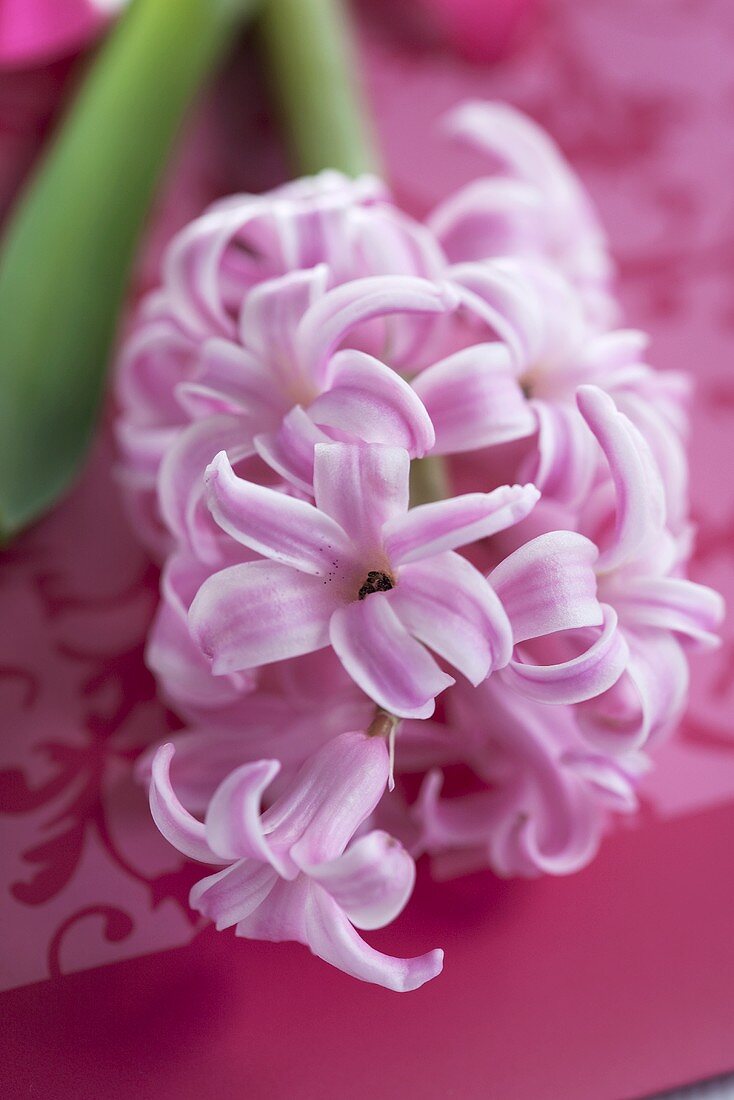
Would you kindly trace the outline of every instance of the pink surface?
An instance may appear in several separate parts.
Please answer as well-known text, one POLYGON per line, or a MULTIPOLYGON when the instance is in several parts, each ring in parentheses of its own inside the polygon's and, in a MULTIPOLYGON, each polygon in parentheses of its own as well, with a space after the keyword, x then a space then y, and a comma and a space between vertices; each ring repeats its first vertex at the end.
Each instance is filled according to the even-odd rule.
POLYGON ((387 934, 374 939, 387 949, 406 952, 429 948, 440 936, 450 961, 440 978, 405 997, 352 981, 295 946, 243 942, 208 930, 191 947, 17 990, 4 996, 7 1031, 0 1067, 5 1082, 12 1071, 12 1098, 39 1095, 59 1100, 165 1100, 169 1098, 286 1100, 414 1100, 626 1100, 732 1067, 734 1047, 734 954, 731 949, 732 876, 720 874, 719 852, 734 841, 734 808, 730 806, 666 824, 654 823, 612 839, 591 867, 571 879, 501 882, 484 873, 437 889, 420 881, 415 904, 387 934))
MULTIPOLYGON (((1 985, 5 988, 56 978, 6 995, 14 1095, 87 1096, 399 1096, 618 1099, 734 1067, 734 956, 731 949, 734 819, 733 628, 719 653, 696 662, 691 710, 678 739, 661 753, 643 819, 609 839, 595 866, 568 880, 502 884, 488 875, 436 887, 424 880, 399 927, 374 941, 410 955, 442 943, 447 952, 445 974, 430 987, 404 999, 348 981, 294 947, 248 944, 208 932, 183 951, 65 978, 57 976, 186 943, 196 931, 184 902, 191 874, 156 835, 129 775, 138 748, 161 737, 173 720, 157 700, 142 661, 142 642, 155 597, 155 576, 126 528, 110 473, 109 445, 102 442, 72 499, 6 554, 0 585, 4 629, 0 641, 0 839, 1 985)), ((727 0, 586 0, 550 0, 522 51, 495 69, 474 68, 448 56, 409 56, 375 32, 364 37, 370 88, 393 182, 404 205, 418 213, 482 168, 478 157, 450 151, 433 126, 437 116, 464 96, 508 98, 545 124, 572 159, 599 205, 618 258, 629 321, 653 333, 653 362, 696 374, 693 450, 694 509, 702 527, 694 574, 734 598, 734 484, 728 470, 734 415, 732 371, 734 226, 731 196, 734 15, 727 0)))

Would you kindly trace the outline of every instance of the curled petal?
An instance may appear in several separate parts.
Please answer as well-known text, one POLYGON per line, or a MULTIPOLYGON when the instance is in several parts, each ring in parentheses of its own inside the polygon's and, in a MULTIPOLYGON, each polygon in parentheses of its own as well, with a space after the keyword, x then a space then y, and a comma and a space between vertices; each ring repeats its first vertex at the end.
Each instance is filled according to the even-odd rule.
POLYGON ((383 927, 397 917, 409 899, 415 880, 415 863, 403 846, 386 832, 377 830, 357 839, 346 852, 334 860, 311 866, 301 865, 303 870, 324 888, 357 928, 369 930, 383 927))
POLYGON ((614 759, 599 753, 584 752, 576 750, 565 753, 562 758, 563 765, 571 770, 593 788, 594 792, 599 794, 610 807, 619 813, 634 813, 638 807, 638 800, 630 777, 614 759))
POLYGON ((158 479, 159 502, 162 515, 171 532, 186 544, 191 545, 204 560, 210 560, 215 552, 210 548, 216 532, 204 503, 205 473, 208 465, 216 455, 224 450, 234 462, 246 457, 254 452, 251 425, 241 416, 217 415, 195 422, 180 433, 163 458, 158 479))
POLYGON ((513 636, 516 643, 562 630, 599 625, 602 621, 602 611, 596 595, 596 577, 594 569, 598 553, 593 543, 582 535, 569 531, 554 531, 539 536, 519 548, 502 561, 489 575, 489 581, 500 598, 512 624, 513 636))
POLYGON ((616 615, 610 607, 604 606, 604 628, 589 649, 573 659, 555 665, 534 665, 513 659, 502 673, 503 679, 518 692, 538 702, 553 704, 574 704, 596 697, 611 688, 624 672, 628 662, 629 654, 627 643, 618 628, 616 615))
POLYGON ((308 897, 305 915, 305 928, 308 945, 314 954, 356 978, 400 992, 415 990, 439 974, 443 965, 443 951, 436 950, 412 959, 398 959, 376 951, 362 940, 338 905, 325 890, 314 887, 308 897))
POLYGON ((261 760, 240 766, 224 779, 215 792, 208 807, 205 819, 207 840, 213 850, 223 858, 231 860, 249 858, 272 864, 279 874, 283 873, 281 866, 272 855, 265 838, 261 823, 261 802, 264 792, 281 769, 278 760, 261 760))
POLYGON ((212 659, 212 670, 217 675, 255 667, 318 650, 328 644, 328 622, 337 604, 329 580, 306 575, 281 564, 267 561, 258 561, 229 567, 211 576, 202 586, 192 604, 189 616, 189 626, 193 637, 203 652, 212 659))
POLYGON ((429 224, 452 262, 484 260, 490 257, 537 251, 538 226, 544 210, 543 195, 537 188, 518 180, 495 177, 474 180, 443 201, 429 217, 429 224))
POLYGON ((613 589, 614 605, 625 623, 637 627, 650 627, 672 631, 694 641, 703 648, 712 648, 721 644, 718 634, 724 615, 724 602, 720 594, 711 588, 680 577, 629 577, 622 574, 613 589))
POLYGON ((212 514, 220 527, 240 543, 272 560, 314 576, 325 577, 332 571, 335 557, 349 557, 349 546, 344 531, 332 518, 308 503, 240 478, 234 474, 226 454, 222 451, 212 462, 206 472, 207 495, 212 514))
POLYGON ((164 263, 164 279, 176 311, 188 327, 199 333, 210 335, 214 332, 232 338, 236 332, 235 320, 228 313, 222 300, 220 277, 221 265, 226 249, 242 230, 262 210, 262 200, 252 196, 243 196, 224 207, 212 209, 185 227, 174 239, 167 252, 164 263))
POLYGON ((382 552, 384 525, 406 513, 408 505, 409 481, 409 455, 405 449, 378 445, 326 444, 316 446, 314 458, 314 496, 319 509, 344 529, 362 554, 382 552))
POLYGON ((650 450, 642 436, 627 417, 618 411, 611 397, 596 387, 582 385, 577 391, 577 402, 582 415, 597 439, 607 459, 616 491, 617 509, 614 541, 600 555, 598 566, 600 571, 608 571, 619 567, 649 549, 660 536, 665 524, 665 495, 661 479, 650 450))
POLYGON ((542 185, 550 190, 556 204, 575 206, 581 193, 579 184, 558 148, 543 128, 517 109, 502 102, 480 101, 464 101, 444 118, 444 126, 451 134, 484 153, 506 172, 533 185, 542 185))
POLYGON ((384 529, 385 547, 392 562, 399 564, 411 562, 450 550, 495 534, 519 522, 529 514, 541 495, 533 485, 502 486, 487 494, 474 493, 418 506, 388 522, 384 529))
POLYGON ((218 931, 244 920, 253 912, 258 909, 270 894, 278 882, 277 872, 267 863, 259 863, 253 860, 240 860, 225 869, 198 882, 190 891, 189 906, 214 922, 218 931))
POLYGON ((301 374, 297 334, 299 323, 310 306, 324 296, 329 274, 326 264, 321 264, 311 269, 290 271, 279 278, 267 280, 251 289, 246 296, 240 319, 240 337, 245 346, 254 350, 259 357, 267 362, 275 378, 284 386, 292 385, 300 377, 307 386, 306 376, 301 374))
POLYGON ((512 652, 512 629, 502 603, 484 577, 467 560, 452 552, 446 552, 424 562, 418 562, 401 567, 399 584, 387 597, 398 617, 409 632, 457 669, 475 685, 485 679, 492 669, 504 667, 510 659, 512 652))
POLYGON ((689 676, 688 663, 680 644, 672 635, 656 630, 638 630, 626 632, 630 653, 626 671, 610 689, 596 698, 580 704, 577 710, 579 725, 587 741, 602 752, 618 754, 635 750, 669 732, 681 715, 687 695, 689 676))
POLYGON ((154 756, 151 767, 150 800, 151 813, 158 829, 163 835, 176 849, 189 858, 211 864, 230 862, 220 858, 211 848, 206 839, 205 825, 191 816, 181 804, 174 791, 170 779, 170 766, 175 750, 173 745, 165 744, 160 747, 154 756))
POLYGON ((423 457, 435 444, 435 434, 431 420, 421 400, 407 382, 395 371, 376 359, 360 351, 346 350, 335 355, 332 363, 333 377, 331 388, 313 401, 307 411, 317 426, 337 429, 367 443, 384 444, 404 448, 412 458, 423 457))
POLYGON ((490 446, 531 435, 535 430, 535 419, 520 386, 507 348, 501 343, 488 343, 473 346, 462 350, 421 372, 413 382, 413 388, 421 399, 433 423, 436 436, 434 453, 445 454, 460 453, 490 446))
POLYGON ((597 452, 592 435, 575 408, 560 403, 532 400, 531 405, 536 421, 538 434, 536 449, 520 467, 520 476, 529 478, 539 487, 545 499, 551 499, 565 505, 575 506, 588 496, 598 465, 597 452))
POLYGON ((434 314, 447 311, 455 305, 455 296, 449 287, 416 277, 387 275, 357 279, 333 289, 308 310, 299 327, 298 340, 303 368, 315 384, 320 385, 328 376, 329 358, 352 328, 374 318, 399 313, 434 314))
POLYGON ((505 261, 496 260, 482 263, 456 265, 450 269, 449 276, 462 305, 467 311, 488 326, 491 332, 507 346, 516 373, 535 361, 543 345, 545 325, 541 301, 520 270, 505 261))
POLYGON ((453 678, 445 674, 421 643, 415 640, 401 623, 384 594, 376 593, 336 611, 330 623, 331 644, 348 672, 363 691, 388 711, 402 717, 427 718, 434 712, 434 697, 453 683, 453 678))

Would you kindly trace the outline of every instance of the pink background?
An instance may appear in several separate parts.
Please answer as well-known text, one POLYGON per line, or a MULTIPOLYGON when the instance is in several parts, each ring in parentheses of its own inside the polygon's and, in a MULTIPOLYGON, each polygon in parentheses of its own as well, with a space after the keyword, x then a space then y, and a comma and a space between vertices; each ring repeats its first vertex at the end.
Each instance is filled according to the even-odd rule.
MULTIPOLYGON (((193 874, 157 837, 129 773, 134 754, 173 725, 142 663, 142 643, 155 598, 156 575, 125 526, 113 480, 109 442, 105 432, 72 498, 5 555, 1 577, 0 704, 4 730, 0 746, 0 987, 13 990, 4 996, 10 1095, 75 1096, 440 1097, 616 1100, 734 1067, 734 956, 731 933, 734 904, 734 747, 730 623, 721 652, 697 660, 689 717, 647 783, 644 814, 609 840, 593 867, 567 880, 504 883, 487 874, 436 886, 423 875, 408 913, 374 941, 409 954, 444 945, 447 970, 434 984, 405 998, 359 985, 292 946, 250 944, 199 930, 184 902, 193 874)), ((734 408, 734 139, 734 9, 728 0, 549 0, 513 56, 494 68, 476 67, 442 52, 411 53, 374 27, 362 34, 368 84, 391 179, 400 200, 416 214, 482 169, 479 157, 447 149, 434 124, 442 112, 467 95, 509 99, 547 126, 582 174, 610 231, 629 323, 651 330, 655 363, 692 371, 697 380, 692 451, 695 514, 701 526, 694 576, 720 587, 734 604, 734 480, 730 472, 734 408)), ((270 183, 243 166, 231 188, 270 183)), ((259 138, 263 120, 256 110, 241 129, 259 138)), ((270 151, 264 160, 274 179, 279 158, 270 151)), ((166 214, 174 225, 182 210, 169 202, 166 214)))

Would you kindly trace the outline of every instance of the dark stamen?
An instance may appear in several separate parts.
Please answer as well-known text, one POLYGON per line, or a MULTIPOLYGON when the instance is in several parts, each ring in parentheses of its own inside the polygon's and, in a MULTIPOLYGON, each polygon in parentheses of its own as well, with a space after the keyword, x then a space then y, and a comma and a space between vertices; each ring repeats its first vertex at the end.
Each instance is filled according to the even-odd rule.
POLYGON ((391 577, 384 572, 376 571, 369 571, 365 581, 359 589, 358 597, 360 601, 372 593, 388 591, 394 587, 394 583, 391 577))

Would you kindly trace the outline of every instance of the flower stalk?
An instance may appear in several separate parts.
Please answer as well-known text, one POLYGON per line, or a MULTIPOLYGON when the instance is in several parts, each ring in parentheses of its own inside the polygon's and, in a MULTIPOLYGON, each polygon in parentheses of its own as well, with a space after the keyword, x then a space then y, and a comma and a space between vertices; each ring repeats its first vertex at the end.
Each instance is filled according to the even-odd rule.
POLYGON ((337 169, 350 176, 379 172, 379 160, 360 90, 355 78, 354 51, 346 12, 340 0, 267 0, 260 18, 262 40, 291 149, 295 169, 298 174, 314 174, 326 168, 337 169))

